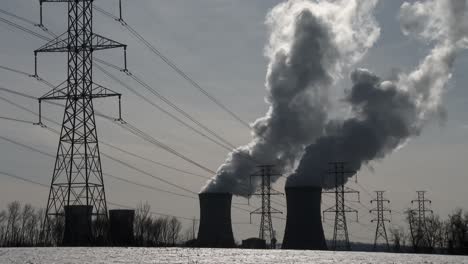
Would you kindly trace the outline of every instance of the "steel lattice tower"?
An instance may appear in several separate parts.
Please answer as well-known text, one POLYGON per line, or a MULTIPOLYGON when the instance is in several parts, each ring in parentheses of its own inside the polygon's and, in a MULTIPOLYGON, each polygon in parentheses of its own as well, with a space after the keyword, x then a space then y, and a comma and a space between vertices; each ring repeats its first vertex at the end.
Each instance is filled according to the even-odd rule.
POLYGON ((384 217, 386 212, 391 213, 390 209, 385 208, 384 203, 390 203, 389 199, 384 199, 383 196, 384 191, 376 191, 376 195, 377 195, 376 199, 371 200, 371 204, 376 201, 376 208, 370 210, 370 214, 371 213, 377 212, 377 218, 372 219, 371 222, 377 222, 374 244, 373 249, 376 250, 377 242, 379 238, 383 238, 384 239, 386 244, 387 250, 389 250, 389 246, 387 234, 385 224, 385 222, 390 222, 390 220, 384 217))
POLYGON ((331 170, 327 173, 333 176, 335 180, 335 188, 331 190, 322 192, 325 193, 331 193, 335 194, 335 205, 323 211, 323 216, 325 220, 325 213, 334 213, 335 215, 334 229, 332 246, 331 249, 334 250, 351 250, 347 225, 346 213, 356 213, 356 220, 358 217, 358 211, 350 207, 345 204, 345 198, 346 194, 354 193, 358 195, 358 201, 359 199, 359 192, 350 188, 345 187, 345 175, 353 175, 357 172, 353 171, 349 171, 345 169, 345 162, 330 162, 331 170))
MULTIPOLYGON (((36 60, 35 73, 37 77, 37 54, 48 52, 63 52, 68 54, 67 80, 43 96, 39 100, 39 111, 41 115, 41 102, 45 100, 62 100, 66 101, 57 153, 47 205, 43 229, 46 242, 50 239, 51 226, 58 221, 63 221, 65 207, 77 205, 92 206, 91 221, 107 219, 107 207, 94 110, 93 99, 114 96, 119 98, 119 119, 120 117, 120 99, 121 95, 93 82, 93 51, 115 48, 122 48, 127 49, 125 45, 93 33, 93 0, 40 0, 41 10, 41 27, 42 25, 42 7, 45 2, 62 2, 68 4, 68 28, 65 33, 52 40, 34 52, 36 60)), ((90 235, 93 231, 92 223, 88 221, 87 225, 90 235)), ((61 243, 59 240, 54 243, 61 243)), ((42 124, 40 119, 38 124, 42 124)))
POLYGON ((271 195, 281 195, 282 193, 275 191, 271 186, 271 177, 277 176, 278 178, 281 174, 274 172, 274 165, 259 165, 259 171, 251 175, 251 177, 261 177, 261 181, 260 192, 252 194, 261 196, 262 206, 249 214, 261 214, 261 220, 259 234, 259 238, 266 241, 270 241, 272 248, 274 245, 276 240, 272 222, 271 214, 282 214, 282 212, 276 209, 271 207, 271 195))
POLYGON ((433 211, 427 208, 426 204, 431 202, 431 200, 426 199, 425 196, 426 191, 417 191, 418 196, 417 200, 412 200, 411 203, 417 202, 417 209, 411 210, 410 213, 411 217, 410 222, 411 233, 413 241, 413 243, 417 248, 429 246, 427 233, 426 222, 426 213, 428 212, 432 213, 433 211), (416 215, 416 217, 413 216, 416 215))

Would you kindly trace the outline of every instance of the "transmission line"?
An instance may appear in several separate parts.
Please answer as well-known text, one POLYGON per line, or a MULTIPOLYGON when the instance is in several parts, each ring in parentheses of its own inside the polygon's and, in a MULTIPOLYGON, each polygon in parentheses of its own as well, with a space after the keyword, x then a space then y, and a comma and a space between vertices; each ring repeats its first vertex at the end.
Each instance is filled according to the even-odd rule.
POLYGON ((179 123, 184 126, 203 137, 220 146, 225 149, 230 150, 228 151, 232 150, 232 148, 223 144, 223 143, 217 141, 187 123, 186 122, 175 115, 166 110, 152 101, 116 77, 99 65, 95 65, 95 67, 111 79, 118 83, 125 88, 131 92, 136 95, 141 99, 145 101, 153 106, 179 123))
POLYGON ((242 119, 236 114, 216 98, 212 95, 197 82, 186 73, 170 59, 148 41, 132 27, 125 21, 120 17, 120 18, 113 15, 99 7, 95 6, 94 9, 103 14, 115 20, 120 22, 123 27, 125 28, 136 38, 152 52, 184 79, 201 92, 210 100, 244 126, 250 130, 250 125, 242 119))
POLYGON ((49 41, 52 39, 48 37, 31 30, 16 23, 10 21, 4 18, 0 17, 0 21, 10 26, 18 29, 25 32, 35 36, 45 41, 49 41))
MULTIPOLYGON (((160 110, 190 129, 208 139, 218 145, 230 151, 233 149, 213 139, 200 131, 189 125, 182 120, 154 103, 130 87, 108 72, 98 65, 95 66, 100 70, 106 75, 126 88, 144 100, 160 110)), ((43 39, 49 40, 51 39, 41 35, 14 23, 7 21, 9 25, 10 23, 14 27, 29 33, 33 32, 35 36, 37 36, 43 39)), ((241 155, 241 157, 248 159, 258 164, 258 162, 254 160, 250 156, 246 155, 241 155)), ((35 75, 27 75, 30 77, 34 77, 40 81, 44 81, 43 79, 35 75)), ((56 87, 49 83, 48 86, 56 87)), ((211 174, 215 172, 209 171, 211 174)))
MULTIPOLYGON (((128 130, 141 138, 147 141, 152 141, 152 143, 191 163, 197 166, 210 173, 215 173, 215 172, 199 164, 194 163, 194 161, 187 158, 182 155, 173 149, 169 147, 162 144, 153 138, 149 136, 140 130, 140 131, 133 126, 127 123, 122 124, 126 126, 131 129, 126 129, 128 130)), ((33 35, 43 40, 50 41, 51 39, 45 36, 28 29, 22 26, 7 20, 0 17, 0 20, 8 25, 25 32, 33 35)), ((56 87, 45 81, 41 78, 36 75, 32 75, 25 72, 19 71, 14 71, 13 69, 6 67, 1 67, 4 69, 9 70, 29 77, 33 77, 49 86, 56 87)), ((229 112, 229 109, 225 108, 213 97, 211 97, 212 101, 217 102, 218 105, 229 112)), ((186 80, 194 83, 191 83, 197 85, 202 90, 204 89, 186 75, 185 76, 189 78, 186 80)), ((9 102, 18 107, 29 112, 33 112, 28 109, 22 107, 10 101, 9 102)), ((172 62, 163 56, 166 60, 162 59, 168 64, 172 62)), ((139 35, 138 32, 134 31, 130 26, 129 31, 133 32, 139 35)), ((204 93, 204 94, 210 98, 210 96, 208 93, 204 93)), ((43 30, 47 29, 41 25, 40 26, 43 30)), ((245 121, 244 123, 248 128, 249 126, 245 121)), ((142 41, 145 41, 143 37, 140 36, 142 41)), ((49 130, 54 131, 53 129, 48 128, 49 130)), ((103 116, 104 117, 109 119, 109 117, 103 116)), ((178 67, 172 63, 173 66, 178 67)), ((0 98, 4 100, 6 98, 0 98)), ((147 43, 151 45, 148 41, 147 43)), ((184 72, 179 72, 182 74, 184 72)), ((235 115, 234 113, 230 112, 231 113, 235 115)))
POLYGON ((99 59, 96 59, 97 62, 101 63, 113 68, 118 69, 121 71, 125 71, 127 75, 147 90, 179 113, 191 121, 196 124, 210 134, 231 148, 227 150, 231 150, 236 147, 231 143, 212 130, 202 123, 194 118, 194 117, 182 109, 171 101, 166 97, 162 95, 162 94, 142 80, 141 78, 137 76, 133 73, 128 70, 122 69, 112 64, 99 59))
POLYGON ((179 172, 185 174, 197 177, 204 179, 210 179, 210 177, 194 173, 184 170, 171 166, 167 165, 163 163, 152 160, 139 155, 121 148, 104 142, 100 143, 108 147, 115 149, 124 153, 131 156, 144 160, 163 167, 179 172))
POLYGON ((5 120, 13 121, 18 122, 19 122, 27 124, 34 124, 34 122, 20 119, 3 116, 0 116, 0 119, 5 120))
MULTIPOLYGON (((156 191, 161 192, 167 193, 178 196, 183 197, 194 199, 196 199, 196 197, 174 192, 143 184, 122 178, 108 174, 103 174, 106 176, 131 184, 156 191)), ((1 139, 10 143, 16 145, 20 146, 34 152, 53 158, 56 156, 41 150, 27 145, 9 138, 2 136, 0 136, 0 140, 1 139)))
MULTIPOLYGON (((46 188, 49 188, 49 186, 45 184, 32 180, 22 177, 6 172, 0 171, 0 174, 5 176, 19 180, 46 188)), ((152 211, 149 213, 163 216, 167 216, 174 217, 181 219, 188 220, 192 221, 193 219, 194 218, 190 218, 172 215, 161 213, 152 211)), ((116 203, 108 201, 109 204, 123 208, 132 209, 135 207, 132 207, 116 203)))
MULTIPOLYGON (((153 178, 161 181, 176 188, 186 191, 192 194, 196 194, 196 193, 183 187, 179 186, 178 185, 164 179, 153 175, 149 173, 135 167, 121 160, 106 154, 102 153, 102 155, 112 160, 137 171, 153 178)), ((26 108, 7 99, 0 96, 0 100, 3 100, 19 108, 32 114, 36 115, 38 114, 26 108)), ((48 129, 48 130, 56 134, 60 134, 60 132, 52 128, 45 127, 48 129)), ((44 119, 57 125, 59 125, 58 123, 51 120, 47 118, 44 118, 44 119)))
MULTIPOLYGON (((182 194, 170 191, 155 187, 139 183, 126 179, 115 176, 108 174, 103 174, 106 176, 128 183, 139 187, 153 190, 158 192, 162 192, 174 195, 181 197, 189 198, 194 200, 198 200, 196 197, 182 194)), ((11 143, 41 154, 50 157, 54 158, 55 156, 51 154, 33 147, 27 145, 11 139, 1 136, 0 138, 11 143)), ((165 182, 172 186, 183 190, 192 194, 196 193, 185 188, 175 184, 169 182, 165 182)), ((133 166, 118 159, 112 159, 117 162, 122 162, 121 164, 132 169, 136 169, 133 166)), ((248 210, 234 205, 232 207, 236 209, 244 211, 249 212, 248 210)), ((148 173, 137 170, 141 173, 148 175, 148 173)), ((58 133, 58 131, 52 129, 52 131, 58 133)), ((106 156, 105 154, 102 155, 106 156)), ((160 180, 162 179, 157 178, 160 180)))
POLYGON ((50 31, 43 25, 39 23, 37 23, 24 17, 20 16, 5 10, 1 9, 0 8, 0 13, 2 13, 15 18, 22 21, 34 26, 38 27, 45 32, 55 38, 57 37, 57 35, 50 31))
MULTIPOLYGON (((111 148, 115 149, 124 153, 131 156, 147 161, 157 165, 189 175, 190 175, 205 179, 210 179, 210 177, 179 169, 172 166, 167 165, 163 163, 152 160, 126 150, 108 143, 101 141, 101 144, 111 148)), ((0 86, 0 91, 4 91, 24 97, 31 99, 36 99, 35 97, 19 92, 6 88, 0 86)), ((45 101, 50 104, 62 107, 65 105, 49 101, 45 101)), ((111 118, 101 114, 97 111, 96 115, 100 116, 109 120, 111 120, 111 118)), ((59 124, 48 118, 44 117, 44 119, 57 125, 59 124)), ((26 108, 20 108, 22 109, 36 115, 36 113, 26 108)), ((17 121, 19 121, 16 119, 4 117, 1 119, 7 119, 17 121)), ((35 124, 32 122, 20 120, 26 123, 30 123, 35 124)), ((19 107, 18 103, 13 105, 19 107)), ((9 103, 13 104, 13 102, 8 100, 9 103)), ((0 100, 4 100, 3 96, 0 100)))

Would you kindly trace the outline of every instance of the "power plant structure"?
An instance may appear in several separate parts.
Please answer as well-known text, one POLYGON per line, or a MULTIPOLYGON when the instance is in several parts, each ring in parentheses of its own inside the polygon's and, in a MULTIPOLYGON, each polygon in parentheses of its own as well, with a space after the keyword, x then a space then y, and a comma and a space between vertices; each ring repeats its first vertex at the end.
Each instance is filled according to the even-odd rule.
POLYGON ((286 187, 287 211, 287 219, 282 247, 283 249, 314 250, 327 250, 327 246, 321 219, 321 204, 322 188, 320 187, 305 186, 305 187, 286 187))
POLYGON ((199 193, 200 213, 200 220, 197 240, 196 244, 198 247, 221 248, 230 248, 235 247, 235 243, 232 229, 231 214, 232 193, 199 193))
POLYGON ((65 221, 65 229, 63 240, 53 242, 58 244, 63 243, 69 245, 88 245, 98 231, 93 229, 93 222, 100 222, 108 220, 106 199, 93 103, 95 98, 114 97, 119 97, 119 109, 121 95, 93 82, 93 52, 101 50, 119 48, 127 49, 125 45, 94 33, 93 28, 93 0, 40 0, 41 14, 40 26, 42 26, 42 10, 43 4, 49 2, 53 3, 62 2, 68 4, 68 28, 66 32, 34 51, 35 57, 35 75, 37 79, 37 53, 63 52, 68 54, 67 67, 67 79, 39 99, 39 124, 42 125, 41 114, 41 102, 47 100, 66 100, 60 136, 43 226, 44 241, 49 241, 49 234, 54 223, 65 221))
POLYGON ((89 224, 92 220, 91 215, 93 209, 92 206, 82 205, 76 205, 72 206, 64 206, 65 216, 65 226, 63 244, 65 246, 88 245, 92 239, 92 233, 89 224))
POLYGON ((135 210, 121 209, 116 209, 112 210, 109 210, 109 237, 110 241, 113 246, 132 246, 134 242, 134 228, 135 210))

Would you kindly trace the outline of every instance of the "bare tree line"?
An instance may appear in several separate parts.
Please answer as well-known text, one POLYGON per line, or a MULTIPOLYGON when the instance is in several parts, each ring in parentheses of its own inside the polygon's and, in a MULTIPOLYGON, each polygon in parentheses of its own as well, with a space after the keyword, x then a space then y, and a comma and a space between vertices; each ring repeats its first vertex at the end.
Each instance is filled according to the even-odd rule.
POLYGON ((40 235, 41 225, 44 215, 44 210, 35 208, 28 204, 22 206, 19 202, 15 201, 8 204, 7 209, 0 211, 0 246, 16 247, 23 246, 34 246, 40 244, 40 235))
POLYGON ((164 216, 162 217, 153 217, 150 212, 150 206, 149 203, 139 204, 135 212, 134 230, 135 236, 135 246, 175 246, 182 242, 182 235, 181 237, 182 226, 181 222, 175 217, 164 216))
POLYGON ((390 237, 393 242, 393 251, 398 252, 434 253, 449 254, 468 254, 468 212, 463 212, 462 209, 457 209, 445 219, 441 219, 439 215, 434 214, 430 214, 421 221, 417 218, 414 211, 410 210, 405 211, 407 230, 403 227, 395 227, 390 229, 390 237))
MULTIPOLYGON (((6 209, 0 211, 0 247, 20 247, 43 246, 59 246, 62 240, 64 227, 64 221, 55 221, 53 225, 50 229, 51 233, 46 242, 41 233, 45 213, 44 209, 37 209, 29 204, 22 205, 19 201, 15 201, 8 204, 6 209)), ((182 235, 182 223, 175 217, 166 216, 162 217, 153 217, 150 212, 150 207, 148 203, 142 203, 137 206, 135 213, 134 228, 134 237, 133 246, 145 246, 149 247, 164 246, 172 246, 181 245, 186 239, 191 239, 192 234, 188 230, 182 235)), ((96 232, 95 241, 99 241, 96 245, 104 246, 111 245, 106 231, 96 232)), ((99 225, 101 230, 107 230, 108 223, 94 221, 94 226, 99 225)))
MULTIPOLYGON (((468 213, 458 208, 444 220, 435 214, 430 214, 424 218, 424 224, 420 225, 413 211, 409 210, 405 211, 406 221, 406 226, 393 227, 389 231, 389 237, 392 242, 393 252, 400 252, 436 253, 451 254, 468 254, 468 213)), ((57 225, 52 228, 53 232, 49 241, 43 241, 41 235, 42 225, 44 218, 44 210, 35 208, 29 204, 22 205, 18 200, 8 204, 6 209, 0 211, 0 247, 26 247, 30 246, 59 245, 63 234, 63 221, 57 221, 57 225)), ((132 246, 157 247, 176 246, 184 245, 188 241, 193 241, 195 237, 195 228, 191 225, 184 231, 181 222, 176 217, 168 216, 156 217, 152 215, 150 205, 146 203, 140 203, 135 211, 135 216, 133 229, 134 235, 132 246)), ((106 239, 107 233, 103 232, 98 235, 105 238, 100 240, 100 246, 110 245, 110 242, 106 239)), ((107 223, 99 223, 106 230, 107 223)))

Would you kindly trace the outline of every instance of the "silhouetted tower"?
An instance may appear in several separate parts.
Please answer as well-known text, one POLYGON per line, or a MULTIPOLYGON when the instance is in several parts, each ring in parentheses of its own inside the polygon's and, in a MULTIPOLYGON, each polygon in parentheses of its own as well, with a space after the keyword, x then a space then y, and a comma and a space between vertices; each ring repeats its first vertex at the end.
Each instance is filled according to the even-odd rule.
POLYGON ((376 250, 378 240, 380 238, 384 239, 386 244, 387 250, 389 250, 389 246, 387 234, 385 224, 385 222, 390 222, 390 220, 385 217, 385 213, 391 213, 391 210, 385 207, 384 203, 390 203, 389 199, 384 199, 383 196, 384 191, 376 191, 376 198, 370 201, 371 203, 376 202, 376 208, 370 210, 370 213, 376 213, 376 218, 372 219, 371 222, 377 222, 374 244, 374 250, 376 250))
POLYGON ((357 172, 345 170, 345 162, 333 162, 329 164, 331 168, 327 174, 335 178, 335 188, 331 190, 325 191, 322 193, 331 193, 335 194, 335 205, 323 211, 323 216, 325 220, 325 213, 334 213, 335 217, 334 230, 331 250, 351 250, 347 225, 346 213, 355 213, 358 221, 358 211, 350 207, 345 204, 345 194, 357 194, 359 199, 359 192, 345 186, 345 175, 353 175, 357 172))
POLYGON ((418 249, 422 247, 422 248, 429 247, 429 243, 428 238, 426 224, 426 212, 432 213, 433 211, 427 208, 427 203, 431 204, 431 200, 426 199, 425 196, 426 191, 417 191, 418 196, 417 200, 412 200, 411 203, 417 203, 417 209, 410 210, 410 218, 411 216, 410 223, 411 233, 413 241, 413 245, 418 249))
POLYGON ((41 102, 45 100, 66 100, 65 108, 55 164, 52 179, 44 223, 45 239, 49 239, 50 226, 57 221, 61 221, 67 210, 73 206, 84 208, 87 230, 82 231, 93 233, 91 222, 107 218, 107 208, 94 110, 93 99, 107 97, 119 97, 119 120, 120 118, 120 101, 121 95, 93 82, 93 51, 116 48, 122 48, 126 51, 126 45, 114 41, 94 33, 93 28, 93 0, 40 0, 41 12, 41 22, 39 26, 42 26, 42 11, 43 3, 52 2, 63 2, 68 4, 68 27, 67 31, 35 51, 35 76, 37 76, 37 54, 48 52, 64 52, 68 53, 67 80, 43 96, 39 100, 39 124, 41 124, 41 102))
POLYGON ((261 214, 261 221, 260 225, 259 238, 266 241, 270 241, 270 245, 275 245, 276 243, 275 232, 273 228, 272 219, 271 214, 282 214, 282 212, 276 209, 271 207, 271 195, 280 195, 283 194, 271 188, 271 177, 278 177, 282 175, 274 171, 274 165, 258 165, 259 171, 251 175, 251 177, 261 177, 260 191, 253 194, 261 196, 262 206, 249 214, 261 214))

